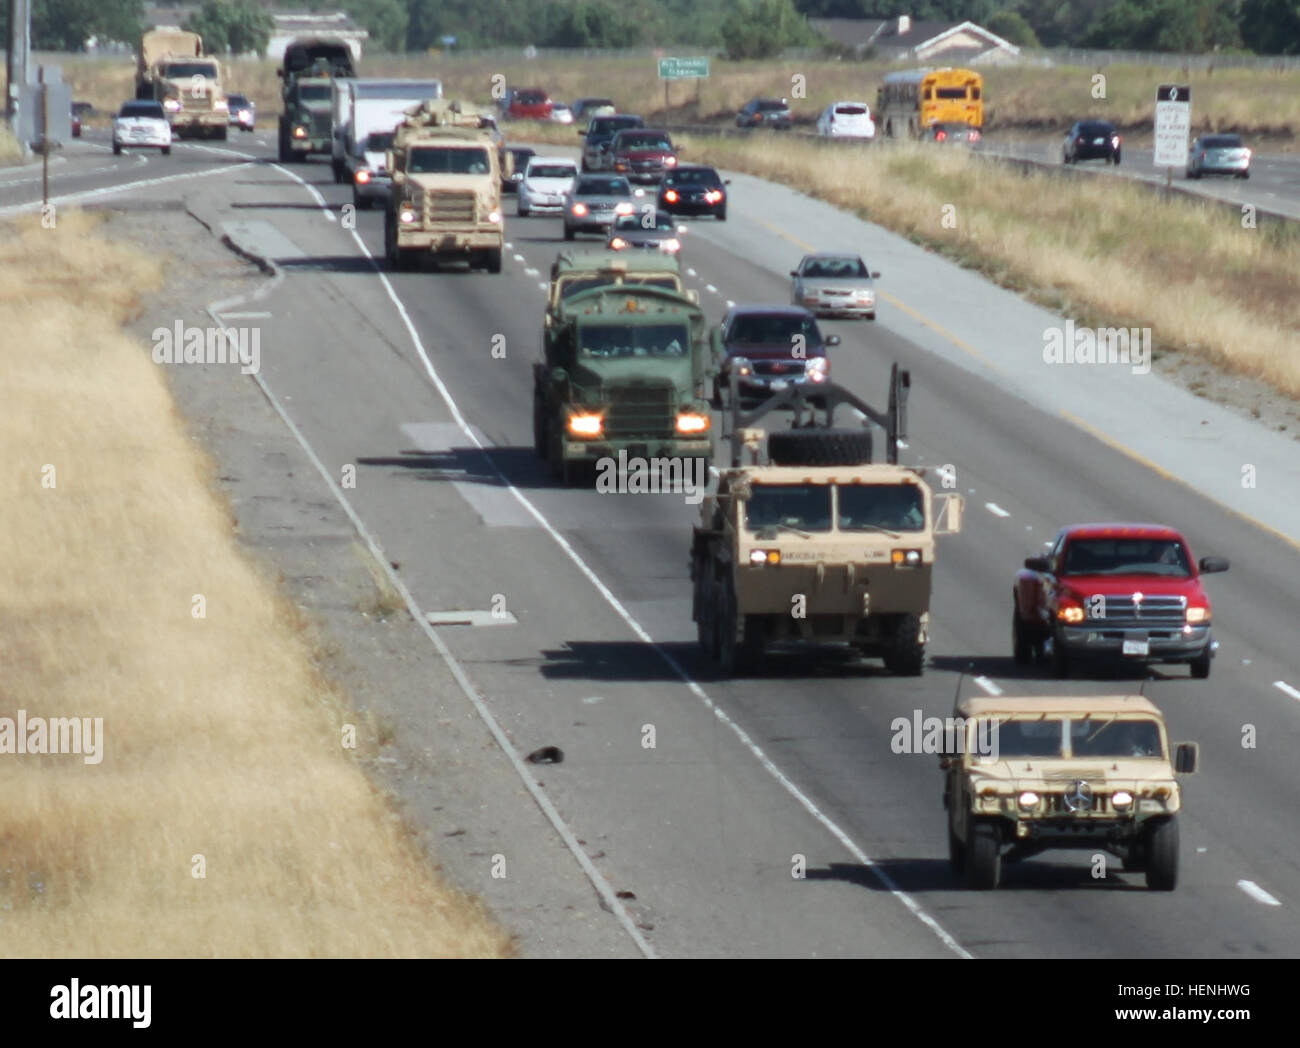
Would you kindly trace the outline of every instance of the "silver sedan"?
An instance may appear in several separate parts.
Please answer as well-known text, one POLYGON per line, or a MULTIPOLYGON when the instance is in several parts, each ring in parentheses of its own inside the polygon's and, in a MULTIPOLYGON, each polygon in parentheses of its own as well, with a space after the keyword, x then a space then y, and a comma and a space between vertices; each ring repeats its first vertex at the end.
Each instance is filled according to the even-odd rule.
POLYGON ((1190 179, 1199 179, 1205 174, 1223 174, 1245 179, 1249 178, 1251 150, 1244 145, 1238 134, 1209 134, 1197 138, 1190 147, 1185 176, 1190 179))
POLYGON ((876 313, 876 296, 873 279, 879 278, 881 273, 868 270, 861 258, 857 255, 833 253, 818 253, 804 256, 797 269, 790 271, 793 279, 792 300, 794 305, 801 306, 819 316, 837 315, 860 316, 874 320, 876 313))

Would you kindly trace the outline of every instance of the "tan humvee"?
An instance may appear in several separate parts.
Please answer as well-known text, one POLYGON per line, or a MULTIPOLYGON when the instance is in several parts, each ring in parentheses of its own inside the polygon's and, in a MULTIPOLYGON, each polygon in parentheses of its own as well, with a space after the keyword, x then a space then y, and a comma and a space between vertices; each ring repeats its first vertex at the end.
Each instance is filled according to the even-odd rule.
MULTIPOLYGON (((863 655, 880 656, 891 671, 912 676, 922 672, 928 633, 935 536, 960 531, 963 499, 953 494, 936 500, 921 470, 897 465, 897 443, 902 434, 903 402, 911 377, 893 367, 889 411, 879 413, 834 383, 782 391, 753 413, 731 412, 732 467, 720 470, 703 501, 692 544, 693 613, 699 642, 727 674, 759 660, 770 646, 794 644, 843 644, 863 655), (824 400, 828 426, 765 431, 747 425, 774 410, 793 406, 798 414, 813 398, 824 400), (848 403, 887 431, 888 463, 872 464, 872 436, 870 430, 829 428, 836 404, 848 403), (743 449, 756 454, 765 442, 769 464, 742 465, 743 449)), ((733 361, 732 383, 747 362, 733 361)))
POLYGON ((1174 774, 1195 772, 1199 753, 1195 743, 1178 744, 1171 753, 1163 713, 1144 696, 1129 696, 971 698, 958 700, 940 757, 945 776, 944 804, 947 811, 950 861, 955 872, 965 871, 973 888, 997 888, 1003 860, 1014 861, 1051 848, 1078 848, 1109 852, 1121 858, 1126 871, 1143 872, 1151 889, 1171 890, 1176 886, 1178 866, 1178 816, 1182 793, 1174 774))
POLYGON ((385 252, 392 268, 403 268, 420 253, 439 258, 465 258, 472 267, 500 273, 504 241, 504 218, 501 203, 501 159, 491 112, 464 101, 437 99, 407 110, 407 117, 398 127, 386 160, 393 184, 385 224, 385 252))

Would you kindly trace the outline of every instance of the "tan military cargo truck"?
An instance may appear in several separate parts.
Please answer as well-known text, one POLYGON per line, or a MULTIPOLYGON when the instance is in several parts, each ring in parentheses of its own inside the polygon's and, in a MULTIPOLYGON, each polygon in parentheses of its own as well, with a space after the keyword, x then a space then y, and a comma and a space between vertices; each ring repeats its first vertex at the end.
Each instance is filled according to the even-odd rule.
POLYGON ((994 889, 1000 882, 1003 862, 1027 858, 1044 850, 1063 848, 1108 852, 1122 858, 1124 871, 1144 873, 1148 888, 1167 891, 1176 888, 1179 861, 1178 814, 1181 810, 1181 790, 1175 775, 1195 773, 1199 752, 1195 742, 1170 746, 1163 713, 1143 696, 971 697, 957 702, 939 758, 945 776, 944 805, 947 812, 950 863, 955 873, 965 873, 973 889, 994 889))
POLYGON ((390 267, 403 270, 422 255, 437 261, 463 259, 471 266, 493 273, 501 272, 504 240, 504 220, 501 202, 501 159, 490 112, 466 102, 437 99, 409 109, 406 119, 398 126, 386 160, 392 183, 385 225, 385 250, 390 267))
POLYGON ((191 136, 225 139, 227 135, 229 110, 223 85, 221 65, 215 57, 203 54, 202 36, 193 32, 168 29, 152 29, 143 33, 137 57, 136 99, 154 99, 162 104, 176 138, 191 136))
MULTIPOLYGON (((904 436, 905 402, 911 376, 893 366, 888 409, 881 413, 830 381, 805 387, 791 383, 748 413, 729 407, 724 416, 732 451, 730 468, 721 469, 701 505, 701 518, 692 535, 693 614, 699 643, 727 676, 757 664, 769 650, 780 647, 833 645, 880 658, 895 674, 920 675, 928 636, 932 573, 936 557, 936 535, 959 531, 964 503, 960 495, 933 496, 922 471, 897 464, 898 441, 904 436), (763 431, 752 424, 786 408, 794 411, 791 428, 763 431), (847 404, 865 419, 862 428, 834 428, 834 410, 847 404), (873 464, 871 422, 885 430, 887 441, 886 462, 873 464), (746 450, 756 460, 743 465, 746 450), (764 443, 767 459, 757 461, 764 443)), ((735 385, 749 362, 732 360, 730 405, 740 403, 735 385)))

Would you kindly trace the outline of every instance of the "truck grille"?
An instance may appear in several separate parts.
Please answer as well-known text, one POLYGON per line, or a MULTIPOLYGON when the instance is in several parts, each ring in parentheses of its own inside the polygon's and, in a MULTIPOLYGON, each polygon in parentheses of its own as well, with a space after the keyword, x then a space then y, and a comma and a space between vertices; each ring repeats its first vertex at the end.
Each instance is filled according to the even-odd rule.
POLYGON ((675 434, 674 387, 670 384, 646 385, 608 386, 603 391, 609 407, 605 419, 605 434, 612 438, 642 437, 647 438, 669 438, 675 434))
POLYGON ((1181 596, 1144 596, 1141 601, 1135 601, 1132 595, 1109 595, 1097 602, 1100 615, 1094 614, 1092 597, 1085 604, 1086 622, 1100 622, 1110 626, 1156 627, 1165 626, 1181 626, 1185 620, 1186 608, 1186 598, 1181 596))
POLYGON ((471 191, 448 191, 444 192, 426 192, 423 197, 424 205, 424 218, 427 223, 474 223, 476 216, 476 195, 471 191))
POLYGON ((759 360, 751 362, 756 375, 763 376, 775 376, 786 377, 803 375, 807 363, 803 360, 785 359, 787 360, 759 360))
POLYGON ((1046 815, 1076 815, 1087 813, 1102 815, 1111 815, 1113 811, 1109 794, 1093 792, 1091 809, 1076 809, 1073 813, 1066 804, 1064 793, 1051 793, 1044 795, 1040 801, 1039 808, 1040 813, 1045 807, 1046 815))

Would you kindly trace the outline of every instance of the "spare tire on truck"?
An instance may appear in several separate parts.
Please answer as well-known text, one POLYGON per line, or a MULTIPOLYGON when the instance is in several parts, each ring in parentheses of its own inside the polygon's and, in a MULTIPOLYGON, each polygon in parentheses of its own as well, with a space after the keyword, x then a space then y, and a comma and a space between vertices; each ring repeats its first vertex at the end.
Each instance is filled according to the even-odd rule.
POLYGON ((843 466, 869 464, 872 460, 872 434, 867 429, 793 429, 768 433, 768 455, 772 464, 790 466, 843 466))

